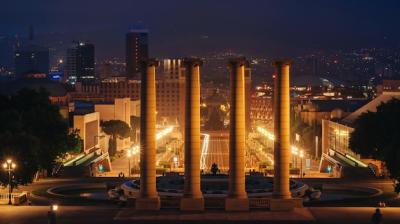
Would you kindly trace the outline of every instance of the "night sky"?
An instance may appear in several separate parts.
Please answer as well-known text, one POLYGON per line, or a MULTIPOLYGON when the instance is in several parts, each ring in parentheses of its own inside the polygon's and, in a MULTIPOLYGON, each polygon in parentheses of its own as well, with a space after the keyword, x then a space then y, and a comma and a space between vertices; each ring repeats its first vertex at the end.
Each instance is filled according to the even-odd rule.
POLYGON ((235 52, 260 56, 294 55, 322 49, 347 49, 365 47, 387 47, 400 46, 400 0, 357 0, 320 0, 279 0, 274 1, 260 0, 192 0, 188 1, 180 0, 137 1, 131 0, 2 0, 0 11, 0 34, 15 34, 26 35, 29 24, 34 26, 38 38, 46 38, 50 36, 58 36, 65 41, 72 41, 72 39, 83 39, 96 43, 98 57, 118 56, 122 57, 124 53, 124 35, 131 24, 142 23, 148 27, 151 33, 150 48, 152 56, 168 56, 201 55, 217 51, 230 49, 235 52))

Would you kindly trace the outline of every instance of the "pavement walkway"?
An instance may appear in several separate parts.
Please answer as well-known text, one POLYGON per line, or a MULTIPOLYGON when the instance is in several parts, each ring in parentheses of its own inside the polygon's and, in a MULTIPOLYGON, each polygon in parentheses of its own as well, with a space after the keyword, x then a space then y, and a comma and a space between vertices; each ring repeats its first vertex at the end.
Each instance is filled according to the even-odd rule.
MULTIPOLYGON (((339 224, 366 224, 370 223, 371 217, 375 210, 373 207, 323 207, 313 207, 307 208, 300 212, 305 217, 313 216, 315 220, 293 220, 293 215, 286 212, 281 212, 257 211, 245 213, 236 213, 235 215, 223 211, 217 212, 213 211, 196 215, 200 219, 183 223, 205 223, 205 216, 212 214, 208 219, 207 224, 218 223, 266 223, 270 224, 279 223, 297 224, 304 223, 339 224), (218 212, 221 217, 231 216, 230 220, 222 221, 212 221, 212 217, 218 216, 218 212), (237 218, 241 220, 237 222, 232 221, 237 218)), ((141 222, 133 217, 129 219, 121 218, 123 214, 136 213, 128 208, 119 208, 116 206, 59 206, 57 213, 57 223, 60 224, 86 224, 91 223, 102 224, 115 223, 119 224, 138 223, 150 223, 154 224, 161 223, 178 223, 179 219, 173 222, 169 222, 165 219, 153 220, 150 222, 141 222)), ((0 208, 0 224, 40 224, 47 223, 47 216, 48 206, 10 206, 2 205, 0 208)), ((383 208, 382 213, 385 224, 396 224, 400 223, 400 208, 383 208)), ((170 213, 170 217, 176 216, 177 211, 162 211, 163 215, 170 213)), ((151 217, 151 213, 141 214, 151 217)), ((189 213, 180 213, 187 216, 189 213)))

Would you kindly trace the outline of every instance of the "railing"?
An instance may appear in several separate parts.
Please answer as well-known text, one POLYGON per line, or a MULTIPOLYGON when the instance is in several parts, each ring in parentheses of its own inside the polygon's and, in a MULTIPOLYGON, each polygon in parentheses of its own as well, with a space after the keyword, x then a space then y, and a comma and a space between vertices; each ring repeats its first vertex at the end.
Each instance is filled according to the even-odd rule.
MULTIPOLYGON (((27 192, 24 192, 20 193, 12 193, 11 195, 11 199, 14 205, 19 205, 27 201, 27 192)), ((0 193, 0 204, 4 204, 8 202, 9 198, 9 194, 7 193, 0 193)))
POLYGON ((270 207, 270 199, 268 198, 250 198, 249 200, 249 204, 250 208, 262 208, 269 209, 270 207))
MULTIPOLYGON (((7 200, 7 202, 9 198, 9 194, 7 193, 0 193, 0 200, 7 200)), ((16 195, 17 196, 21 193, 12 193, 11 196, 12 201, 16 195)))
MULTIPOLYGON (((270 209, 271 204, 270 203, 271 198, 249 198, 249 207, 252 209, 266 209, 266 210, 270 209)), ((223 209, 225 206, 225 198, 205 198, 205 208, 210 209, 223 209)), ((161 198, 161 207, 166 208, 179 208, 180 202, 180 198, 161 198)), ((300 202, 301 204, 301 199, 300 202)))

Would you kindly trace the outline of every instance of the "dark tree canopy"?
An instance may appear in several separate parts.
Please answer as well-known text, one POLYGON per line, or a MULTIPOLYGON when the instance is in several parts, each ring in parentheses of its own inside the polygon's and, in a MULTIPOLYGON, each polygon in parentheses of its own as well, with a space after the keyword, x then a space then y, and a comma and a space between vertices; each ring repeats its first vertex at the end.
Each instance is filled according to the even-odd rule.
POLYGON ((212 108, 211 111, 211 113, 208 120, 207 121, 205 125, 205 129, 208 130, 223 130, 224 128, 224 123, 222 114, 219 109, 215 108, 212 108))
MULTIPOLYGON (((20 184, 30 183, 34 175, 39 169, 50 171, 53 167, 57 159, 63 157, 67 152, 79 148, 80 141, 78 136, 75 132, 69 133, 67 121, 62 117, 57 106, 51 104, 48 92, 43 89, 38 91, 34 90, 23 89, 13 96, 0 96, 0 160, 1 162, 11 157, 17 165, 15 172, 15 181, 20 184)), ((1 181, 5 178, 3 173, 1 181)))
POLYGON ((119 120, 108 120, 110 121, 105 121, 101 123, 102 128, 103 130, 106 134, 111 136, 110 141, 109 153, 111 156, 115 155, 116 151, 117 138, 125 138, 130 137, 131 129, 128 124, 123 121, 119 120))
POLYGON ((396 99, 392 99, 386 103, 383 103, 377 107, 377 112, 368 112, 360 115, 354 124, 354 130, 351 134, 349 144, 351 149, 363 156, 382 160, 384 161, 391 176, 398 181, 400 180, 400 122, 400 100, 396 99))

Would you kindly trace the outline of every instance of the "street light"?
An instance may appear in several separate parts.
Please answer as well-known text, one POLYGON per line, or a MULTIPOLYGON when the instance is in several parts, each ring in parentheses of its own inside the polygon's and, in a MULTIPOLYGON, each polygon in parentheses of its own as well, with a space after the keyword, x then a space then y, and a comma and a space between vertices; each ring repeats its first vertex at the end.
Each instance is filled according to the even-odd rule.
POLYGON ((131 170, 130 159, 132 155, 131 149, 128 149, 127 153, 128 163, 128 170, 129 168, 128 172, 128 176, 129 178, 131 174, 131 170))
POLYGON ((58 205, 57 204, 53 204, 50 206, 50 210, 48 212, 48 223, 51 224, 56 224, 57 222, 56 213, 58 209, 58 205))
POLYGON ((294 167, 297 168, 297 160, 296 156, 297 156, 299 152, 297 147, 293 146, 292 145, 291 150, 293 162, 294 167))
POLYGON ((300 174, 302 179, 303 175, 303 165, 304 151, 302 150, 301 149, 299 154, 301 166, 300 171, 301 173, 300 174))
POLYGON ((10 205, 12 204, 11 201, 12 188, 11 183, 11 172, 16 168, 16 164, 12 162, 12 160, 11 159, 7 159, 7 161, 3 164, 3 168, 8 172, 8 177, 9 193, 9 200, 8 204, 10 205))
POLYGON ((175 155, 173 158, 173 161, 176 169, 178 166, 178 159, 175 155))

